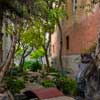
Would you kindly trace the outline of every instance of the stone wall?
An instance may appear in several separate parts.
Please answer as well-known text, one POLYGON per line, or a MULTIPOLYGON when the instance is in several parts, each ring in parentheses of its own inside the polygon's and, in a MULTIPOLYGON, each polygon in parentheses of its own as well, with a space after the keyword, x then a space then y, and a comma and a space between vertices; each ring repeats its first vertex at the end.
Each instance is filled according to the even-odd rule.
MULTIPOLYGON (((67 56, 63 56, 62 60, 63 58, 63 67, 65 72, 69 72, 71 76, 75 78, 76 75, 78 71, 78 65, 80 62, 80 55, 71 55, 67 56)), ((61 69, 58 67, 59 65, 59 60, 56 56, 55 58, 52 58, 52 63, 55 68, 59 70, 61 69)))

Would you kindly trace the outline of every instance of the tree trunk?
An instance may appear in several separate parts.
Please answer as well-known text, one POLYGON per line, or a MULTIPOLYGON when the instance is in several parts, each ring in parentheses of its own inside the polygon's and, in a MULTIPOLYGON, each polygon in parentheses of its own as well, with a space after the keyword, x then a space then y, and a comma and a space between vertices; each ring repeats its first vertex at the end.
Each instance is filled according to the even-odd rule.
POLYGON ((46 65, 46 69, 49 73, 50 65, 48 56, 48 54, 49 56, 48 51, 51 41, 51 33, 49 33, 48 41, 44 47, 43 45, 43 48, 45 52, 45 56, 47 67, 46 65))
POLYGON ((100 31, 99 29, 98 38, 97 45, 95 54, 96 53, 95 55, 96 57, 97 62, 98 60, 97 72, 98 76, 97 74, 98 77, 97 90, 100 89, 100 31))
POLYGON ((24 66, 25 58, 33 51, 33 47, 28 51, 27 52, 28 48, 25 48, 23 51, 23 55, 22 53, 20 64, 19 63, 20 67, 20 71, 23 72, 24 70, 24 66))
POLYGON ((21 60, 19 65, 20 67, 20 71, 23 72, 24 70, 24 63, 25 59, 23 55, 21 58, 21 60))
POLYGON ((47 72, 49 72, 50 67, 49 60, 47 52, 47 50, 45 50, 45 57, 47 66, 46 67, 47 72))
POLYGON ((100 32, 99 30, 98 37, 97 45, 95 53, 95 58, 93 59, 93 63, 91 63, 88 67, 87 71, 88 73, 84 75, 86 75, 90 77, 85 77, 85 80, 87 80, 86 83, 86 89, 85 93, 86 91, 85 99, 91 98, 91 100, 99 100, 100 98, 100 32), (94 66, 93 64, 94 62, 94 66), (95 84, 95 88, 94 86, 95 84))
POLYGON ((7 92, 10 99, 11 100, 15 100, 14 97, 10 91, 8 90, 7 92))
POLYGON ((59 29, 60 33, 59 31, 60 35, 60 42, 59 55, 59 66, 62 74, 64 74, 63 63, 62 59, 62 55, 63 43, 62 33, 62 29, 59 21, 58 20, 58 25, 59 29))
POLYGON ((0 64, 1 66, 3 56, 2 53, 3 55, 2 48, 2 34, 3 36, 2 31, 2 26, 3 16, 3 12, 0 4, 0 64))
POLYGON ((16 40, 17 37, 15 33, 13 35, 11 47, 6 61, 3 67, 0 72, 0 82, 1 82, 4 76, 9 69, 11 62, 11 60, 14 54, 16 44, 17 40, 16 42, 17 38, 16 40))
POLYGON ((10 68, 15 67, 14 62, 15 55, 15 51, 14 49, 13 55, 11 61, 10 68))
POLYGON ((100 31, 98 34, 98 39, 96 49, 95 55, 100 59, 98 55, 100 54, 100 31))
POLYGON ((2 31, 2 27, 3 15, 2 5, 0 5, 0 34, 2 31))

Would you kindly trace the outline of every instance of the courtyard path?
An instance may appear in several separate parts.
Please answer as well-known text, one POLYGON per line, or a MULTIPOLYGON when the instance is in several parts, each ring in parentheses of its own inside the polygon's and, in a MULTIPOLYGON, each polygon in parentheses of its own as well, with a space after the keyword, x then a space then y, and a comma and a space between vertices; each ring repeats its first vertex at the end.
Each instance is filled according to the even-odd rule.
POLYGON ((46 100, 76 100, 73 98, 65 96, 60 96, 62 97, 58 97, 47 99, 43 99, 46 100))

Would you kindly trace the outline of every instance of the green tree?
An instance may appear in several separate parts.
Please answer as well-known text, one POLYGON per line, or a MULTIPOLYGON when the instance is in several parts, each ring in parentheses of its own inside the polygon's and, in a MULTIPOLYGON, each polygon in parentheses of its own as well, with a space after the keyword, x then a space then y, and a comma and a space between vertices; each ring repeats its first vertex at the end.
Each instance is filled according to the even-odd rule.
POLYGON ((10 1, 6 0, 0 0, 0 15, 1 13, 0 18, 0 33, 1 35, 2 26, 3 16, 4 16, 13 22, 14 26, 14 30, 12 34, 11 35, 12 39, 11 37, 12 42, 10 50, 6 61, 3 66, 3 67, 0 68, 0 82, 2 80, 5 74, 9 68, 11 61, 11 60, 15 53, 15 48, 19 34, 18 36, 18 27, 19 29, 18 25, 19 27, 18 23, 22 21, 20 19, 24 16, 25 18, 27 13, 28 15, 28 11, 27 6, 24 1, 22 6, 22 1, 21 3, 22 0, 19 2, 19 0, 13 0, 15 1, 11 0, 10 1), (25 9, 23 9, 24 6, 25 9))
MULTIPOLYGON (((38 30, 39 30, 37 26, 37 23, 34 23, 34 25, 29 26, 29 23, 28 25, 27 23, 28 27, 25 28, 27 29, 22 30, 22 32, 20 34, 20 38, 18 44, 16 52, 17 50, 17 54, 19 54, 21 56, 20 65, 19 65, 22 72, 23 70, 25 58, 31 54, 31 51, 32 53, 35 48, 39 48, 41 41, 40 39, 39 41, 38 30)), ((34 21, 33 18, 32 21, 34 21)))
MULTIPOLYGON (((31 38, 32 37, 36 38, 34 34, 30 32, 28 32, 29 29, 29 31, 33 29, 35 33, 40 33, 35 35, 39 35, 37 39, 38 41, 39 39, 38 45, 41 45, 42 43, 42 46, 45 51, 45 55, 47 63, 47 67, 49 68, 48 52, 47 53, 48 49, 51 39, 51 34, 53 33, 55 26, 58 22, 58 20, 61 16, 62 13, 61 12, 63 11, 61 6, 63 5, 63 0, 39 0, 35 1, 31 0, 18 0, 12 1, 14 0, 9 1, 5 0, 1 0, 0 3, 1 8, 4 7, 4 9, 1 9, 2 15, 1 21, 1 25, 2 27, 2 22, 3 14, 5 13, 6 16, 13 22, 14 26, 14 30, 15 30, 12 35, 12 45, 9 53, 8 56, 7 60, 0 72, 1 80, 9 68, 11 61, 12 57, 14 56, 15 52, 16 43, 19 41, 20 31, 20 27, 25 25, 20 24, 23 23, 26 19, 26 22, 35 20, 35 24, 33 21, 32 26, 31 28, 30 25, 26 24, 24 24, 29 26, 29 28, 23 33, 30 33, 27 37, 31 38), (48 43, 46 40, 46 33, 49 33, 49 38, 48 43)), ((33 45, 37 47, 36 43, 35 41, 33 45)), ((27 42, 30 40, 34 41, 33 40, 33 39, 26 40, 28 41, 24 40, 27 42)), ((33 43, 33 42, 29 42, 32 43, 33 43)), ((23 35, 24 37, 24 34, 23 35)))
POLYGON ((41 21, 39 22, 42 22, 42 32, 44 35, 44 41, 42 46, 45 52, 45 56, 47 64, 47 68, 49 68, 46 70, 49 70, 50 67, 48 57, 48 50, 50 45, 51 39, 51 35, 54 31, 55 27, 55 25, 59 25, 58 26, 60 30, 60 42, 61 40, 60 44, 59 57, 60 66, 63 74, 63 70, 62 57, 62 43, 63 45, 62 40, 62 29, 60 24, 60 20, 63 18, 64 18, 65 15, 64 6, 65 1, 63 0, 43 0, 41 1, 45 3, 42 3, 46 5, 45 6, 44 8, 46 8, 45 13, 43 13, 40 19, 41 21), (49 33, 48 41, 46 41, 46 33, 49 33))

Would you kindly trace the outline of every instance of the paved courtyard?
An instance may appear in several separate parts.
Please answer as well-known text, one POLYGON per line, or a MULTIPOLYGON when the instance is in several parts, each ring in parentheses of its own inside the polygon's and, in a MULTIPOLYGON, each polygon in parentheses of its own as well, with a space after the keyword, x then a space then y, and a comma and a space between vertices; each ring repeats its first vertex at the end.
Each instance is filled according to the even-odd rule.
POLYGON ((62 97, 58 97, 47 99, 43 99, 46 100, 76 100, 70 97, 64 96, 60 96, 62 97))

